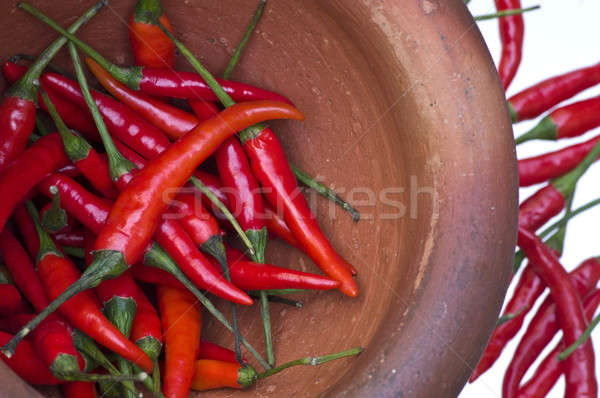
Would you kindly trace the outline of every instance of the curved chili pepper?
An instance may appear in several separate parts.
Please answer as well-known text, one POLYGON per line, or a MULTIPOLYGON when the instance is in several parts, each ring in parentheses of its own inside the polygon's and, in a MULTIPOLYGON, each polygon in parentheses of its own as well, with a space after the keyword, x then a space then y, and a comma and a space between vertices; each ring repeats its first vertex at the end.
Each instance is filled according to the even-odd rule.
POLYGON ((19 233, 25 244, 27 251, 32 260, 33 259, 37 258, 39 247, 39 240, 36 228, 24 205, 25 204, 18 204, 13 213, 13 218, 18 228, 19 233))
POLYGON ((110 178, 108 166, 107 164, 85 139, 79 136, 74 132, 69 130, 58 113, 47 93, 42 89, 40 93, 45 104, 62 138, 66 153, 74 164, 82 173, 95 189, 107 198, 113 198, 117 196, 117 191, 110 178))
POLYGON ((534 139, 549 140, 558 140, 563 138, 579 136, 590 130, 600 126, 600 97, 596 97, 567 105, 552 111, 549 115, 545 117, 532 129, 515 139, 515 145, 534 139))
POLYGON ((208 359, 227 362, 234 363, 239 365, 236 358, 235 352, 226 348, 222 347, 218 345, 204 340, 200 340, 197 357, 199 359, 208 359))
MULTIPOLYGON (((112 135, 143 156, 150 159, 155 158, 170 145, 168 138, 158 129, 121 103, 106 95, 92 90, 92 96, 100 111, 108 129, 112 135)), ((89 112, 85 99, 77 83, 61 75, 50 73, 44 73, 41 80, 42 85, 76 104, 83 112, 89 112)))
POLYGON ((64 151, 62 141, 58 134, 50 134, 41 138, 28 148, 16 159, 0 173, 0 188, 4 194, 0 199, 0 229, 4 228, 6 221, 15 208, 18 203, 22 201, 32 188, 48 174, 69 163, 69 160, 64 151))
MULTIPOLYGON (((522 54, 524 31, 524 23, 522 14, 515 15, 498 18, 499 25, 500 37, 502 45, 502 51, 498 71, 505 91, 512 81, 517 72, 522 58, 522 54)), ((499 11, 511 9, 520 9, 521 5, 520 0, 495 0, 496 8, 499 11)))
POLYGON ((567 173, 577 166, 600 140, 600 137, 595 137, 587 141, 577 144, 552 152, 533 157, 518 160, 519 180, 520 187, 528 186, 547 181, 553 178, 559 177, 567 173))
POLYGON ((268 231, 277 237, 285 241, 289 244, 293 246, 302 251, 304 251, 304 249, 295 237, 285 222, 283 218, 268 205, 265 205, 265 221, 268 231))
MULTIPOLYGON (((5 228, 0 235, 0 253, 16 285, 37 312, 41 311, 48 305, 49 301, 42 284, 35 270, 30 257, 12 233, 9 228, 5 228)), ((37 248, 34 254, 37 255, 37 248)))
MULTIPOLYGON (((16 348, 14 354, 9 357, 0 352, 0 356, 5 363, 20 377, 32 385, 56 385, 61 383, 50 371, 48 367, 39 355, 31 342, 24 340, 16 348)), ((14 337, 10 334, 0 331, 0 344, 4 345, 14 337)))
POLYGON ((513 123, 534 118, 553 107, 559 103, 572 97, 578 93, 588 88, 600 83, 600 63, 594 65, 579 69, 544 80, 516 94, 509 98, 508 103, 513 123))
POLYGON ((164 286, 157 286, 157 295, 165 342, 165 366, 163 391, 166 398, 184 398, 188 396, 194 373, 195 355, 198 349, 201 330, 201 310, 196 305, 197 301, 195 297, 187 291, 164 286))
POLYGON ((85 60, 89 68, 96 78, 105 89, 118 100, 133 110, 149 122, 160 129, 173 139, 178 139, 194 128, 200 121, 196 116, 162 101, 132 90, 116 80, 103 68, 90 58, 86 58, 85 60))
MULTIPOLYGON (((552 388, 564 371, 563 363, 557 359, 558 355, 564 350, 565 345, 562 340, 540 363, 533 376, 519 389, 518 398, 544 398, 552 388)), ((587 319, 591 320, 594 316, 595 311, 600 304, 600 291, 596 290, 586 298, 584 305, 584 311, 587 319)))
MULTIPOLYGON (((523 228, 519 228, 518 245, 526 254, 536 272, 548 286, 555 301, 557 318, 563 332, 563 340, 567 346, 575 342, 587 327, 587 323, 580 300, 574 287, 567 276, 566 272, 553 254, 533 233, 523 228)), ((594 352, 590 340, 576 349, 564 362, 566 385, 565 397, 588 396, 597 396, 597 383, 595 377, 594 352)))
MULTIPOLYGON (((35 124, 35 117, 36 83, 44 69, 67 41, 61 37, 56 40, 43 52, 29 69, 8 91, 5 98, 0 105, 0 171, 4 169, 12 160, 24 150, 35 124)), ((88 10, 69 28, 69 32, 75 32, 95 15, 105 5, 105 1, 100 1, 88 10)))
MULTIPOLYGON (((100 139, 93 121, 90 116, 82 112, 78 106, 56 94, 53 90, 48 89, 43 83, 42 86, 46 91, 52 102, 55 106, 58 112, 68 126, 85 136, 88 139, 96 142, 100 139)), ((13 83, 20 79, 27 71, 27 68, 9 61, 2 65, 2 73, 9 83, 13 83)), ((46 105, 42 99, 38 91, 38 104, 43 110, 48 111, 46 105)))
POLYGON ((96 389, 94 383, 90 382, 83 382, 80 381, 76 382, 69 382, 61 384, 61 390, 65 398, 97 398, 96 389))
MULTIPOLYGON (((518 346, 506 371, 503 382, 503 398, 516 397, 523 377, 531 365, 559 330, 560 326, 556 317, 555 304, 552 296, 548 296, 539 308, 536 314, 530 323, 518 346)), ((569 274, 570 280, 582 298, 586 297, 594 288, 600 277, 600 264, 595 257, 584 262, 569 274)))
MULTIPOLYGON (((60 306, 60 312, 76 327, 101 344, 141 367, 146 372, 151 373, 153 367, 152 362, 145 353, 123 336, 103 315, 91 293, 85 291, 75 295, 69 300, 60 306)), ((37 224, 36 226, 40 240, 37 269, 41 280, 49 299, 54 300, 74 282, 78 280, 80 273, 72 262, 60 254, 49 237, 37 224)), ((2 351, 6 354, 20 341, 18 337, 22 335, 23 328, 8 345, 3 347, 2 351)))
POLYGON ((175 53, 173 44, 153 21, 154 19, 158 19, 170 30, 172 30, 170 23, 163 11, 162 6, 159 0, 138 0, 134 11, 130 17, 128 23, 130 41, 135 64, 155 68, 169 68, 174 66, 175 53), (147 13, 151 14, 150 18, 147 13))

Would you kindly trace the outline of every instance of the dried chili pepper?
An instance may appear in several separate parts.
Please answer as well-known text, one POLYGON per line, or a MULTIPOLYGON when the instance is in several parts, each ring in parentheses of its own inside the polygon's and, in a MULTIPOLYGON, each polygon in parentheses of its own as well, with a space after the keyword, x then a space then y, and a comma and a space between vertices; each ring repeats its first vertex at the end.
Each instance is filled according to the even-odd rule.
MULTIPOLYGON (((35 123, 35 101, 37 97, 37 88, 34 83, 38 80, 43 70, 66 42, 62 37, 56 40, 43 52, 29 69, 8 91, 5 98, 0 105, 0 171, 4 169, 9 163, 24 150, 35 123)), ((100 1, 88 10, 69 28, 69 32, 75 32, 95 15, 105 5, 105 1, 100 1)))
POLYGON ((600 63, 594 65, 579 69, 557 76, 542 81, 516 94, 509 98, 508 103, 513 123, 534 118, 553 107, 559 103, 572 97, 578 93, 588 88, 600 83, 600 63))
POLYGON ((157 295, 165 342, 165 365, 163 389, 166 398, 184 398, 188 396, 194 374, 194 365, 196 353, 199 346, 202 320, 200 308, 196 307, 197 300, 192 294, 184 290, 163 286, 157 286, 157 295))
POLYGON ((174 66, 175 53, 174 48, 170 40, 164 34, 159 27, 153 23, 154 19, 160 19, 167 29, 172 30, 170 23, 163 11, 162 6, 159 0, 138 0, 134 10, 128 21, 129 37, 135 64, 155 68, 166 68, 174 66))
MULTIPOLYGON (((502 43, 502 51, 498 71, 505 91, 515 76, 521 62, 524 36, 524 23, 522 14, 515 15, 498 18, 501 43, 502 43)), ((497 12, 510 9, 521 9, 521 4, 520 0, 495 0, 497 12)))
MULTIPOLYGON (((586 329, 587 323, 580 300, 574 287, 567 276, 566 272, 553 254, 534 233, 519 227, 518 244, 526 254, 536 272, 548 286, 555 301, 557 318, 563 332, 563 338, 566 345, 573 344, 586 329)), ((597 383, 595 377, 594 350, 589 341, 574 351, 564 362, 566 385, 565 397, 588 396, 597 396, 597 383)))

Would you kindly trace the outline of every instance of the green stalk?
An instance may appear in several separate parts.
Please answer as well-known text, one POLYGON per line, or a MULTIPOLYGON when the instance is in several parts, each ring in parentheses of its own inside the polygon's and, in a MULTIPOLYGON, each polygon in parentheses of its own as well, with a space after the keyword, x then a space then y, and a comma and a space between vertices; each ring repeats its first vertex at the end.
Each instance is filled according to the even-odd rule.
POLYGON ((268 301, 274 303, 282 304, 297 308, 303 308, 302 302, 274 295, 270 295, 265 292, 267 291, 260 291, 256 294, 248 293, 252 299, 257 300, 262 298, 260 293, 264 292, 267 296, 268 301))
POLYGON ((573 353, 578 347, 586 342, 586 340, 590 338, 592 332, 595 328, 600 322, 600 314, 595 317, 587 328, 581 336, 572 344, 557 356, 557 360, 561 361, 565 359, 573 353))
MULTIPOLYGON (((7 92, 6 96, 16 97, 36 102, 37 98, 37 88, 34 83, 38 80, 42 72, 52 59, 64 45, 68 41, 64 38, 60 37, 53 42, 37 59, 29 68, 25 74, 14 84, 10 88, 7 92)), ((97 14, 99 10, 107 4, 106 0, 101 0, 89 9, 68 28, 68 34, 74 33, 84 24, 90 20, 93 16, 97 14)))
POLYGON ((472 17, 476 21, 481 21, 493 19, 497 19, 503 17, 517 15, 529 12, 538 9, 542 6, 538 5, 529 7, 517 9, 510 9, 499 11, 495 13, 481 15, 472 17))
POLYGON ((357 223, 360 219, 360 214, 354 207, 344 200, 332 190, 323 184, 319 182, 303 171, 291 163, 290 166, 297 179, 303 184, 314 190, 322 196, 338 205, 351 214, 353 221, 357 223))
POLYGON ((539 123, 530 130, 515 139, 515 146, 525 142, 536 139, 547 140, 557 140, 557 126, 551 117, 547 116, 542 119, 539 123))
POLYGON ((551 181, 551 183, 558 191, 562 193, 565 198, 568 198, 572 195, 579 180, 600 155, 600 140, 591 150, 582 161, 578 164, 576 168, 572 170, 568 173, 551 181))
MULTIPOLYGON (((17 63, 21 61, 21 60, 25 60, 31 62, 35 62, 38 58, 35 56, 30 54, 20 53, 10 55, 9 60, 12 63, 17 63)), ((45 69, 58 74, 69 77, 71 76, 68 71, 52 63, 48 63, 45 69)), ((66 38, 65 41, 66 44, 66 38)), ((71 32, 74 33, 76 32, 71 32)))
POLYGON ((62 250, 67 256, 76 258, 81 259, 85 259, 85 250, 84 248, 68 246, 61 246, 62 250))
POLYGON ((50 208, 42 215, 41 220, 41 224, 43 225, 44 229, 51 233, 56 233, 64 228, 68 224, 67 214, 65 210, 61 208, 60 199, 60 195, 57 187, 52 186, 48 189, 52 195, 52 203, 50 208))

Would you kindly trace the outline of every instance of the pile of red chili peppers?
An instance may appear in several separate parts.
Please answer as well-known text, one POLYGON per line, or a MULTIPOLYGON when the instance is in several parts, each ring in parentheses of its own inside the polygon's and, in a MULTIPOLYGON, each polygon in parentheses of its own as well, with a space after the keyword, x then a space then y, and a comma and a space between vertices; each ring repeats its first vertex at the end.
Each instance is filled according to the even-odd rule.
POLYGON ((298 181, 346 209, 356 223, 360 215, 351 205, 289 161, 277 136, 265 123, 274 119, 303 120, 303 114, 283 95, 229 79, 266 5, 262 0, 222 77, 216 79, 176 37, 159 0, 139 0, 134 5, 127 25, 135 66, 115 66, 76 36, 76 32, 108 3, 100 0, 66 30, 26 2, 18 6, 58 32, 58 38, 37 57, 15 55, 1 66, 9 87, 0 105, 0 259, 0 357, 17 374, 32 385, 59 385, 65 397, 138 397, 142 387, 157 397, 187 397, 190 391, 223 388, 247 389, 260 380, 296 365, 315 365, 360 354, 362 347, 277 365, 271 336, 270 305, 303 306, 287 294, 337 289, 349 298, 357 297, 356 269, 336 253, 299 190, 298 181), (269 238, 279 238, 308 255, 324 274, 304 272, 267 263, 264 252, 269 238), (237 313, 258 300, 260 304, 266 360, 241 333, 237 313), (235 335, 232 350, 202 339, 202 317, 209 314, 235 335), (65 73, 51 64, 52 59, 64 46, 71 56, 74 73, 65 73), (174 69, 176 47, 196 71, 182 72, 174 69), (79 53, 86 55, 85 63, 103 90, 90 89, 79 53), (230 312, 225 316, 206 295, 230 302, 230 312))
MULTIPOLYGON (((514 268, 515 275, 524 260, 529 260, 515 281, 515 289, 508 301, 486 348, 471 376, 470 382, 474 381, 493 365, 507 345, 521 330, 525 329, 506 371, 502 384, 502 398, 534 398, 546 396, 561 377, 565 379, 565 397, 598 397, 594 350, 589 335, 600 319, 593 316, 600 303, 600 291, 597 286, 600 276, 600 258, 589 258, 568 274, 560 263, 568 222, 572 218, 600 202, 596 200, 576 209, 571 206, 578 181, 600 155, 600 141, 597 135, 587 141, 552 152, 518 161, 520 187, 543 184, 538 191, 521 203, 519 210, 519 226, 514 268), (563 338, 540 363, 531 378, 524 377, 560 330, 563 338), (549 292, 525 328, 523 322, 547 288, 549 292), (545 229, 540 230, 549 220, 562 213, 562 218, 545 229)), ((516 138, 516 145, 532 140, 560 140, 564 138, 580 136, 600 125, 600 98, 592 98, 564 105, 560 104, 584 90, 600 83, 600 63, 546 79, 508 98, 508 107, 513 123, 543 116, 538 124, 528 132, 516 138)), ((515 76, 521 60, 524 34, 524 20, 522 14, 499 18, 502 47, 502 53, 498 70, 505 90, 515 76)), ((520 0, 496 0, 498 11, 520 8, 520 0)))

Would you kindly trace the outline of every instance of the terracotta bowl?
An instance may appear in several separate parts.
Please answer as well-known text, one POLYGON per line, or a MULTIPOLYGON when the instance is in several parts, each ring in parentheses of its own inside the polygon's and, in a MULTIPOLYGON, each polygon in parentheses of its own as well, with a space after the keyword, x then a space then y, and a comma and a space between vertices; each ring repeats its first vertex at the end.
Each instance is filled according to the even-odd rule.
MULTIPOLYGON (((362 356, 321 366, 291 369, 245 392, 220 391, 196 396, 291 397, 341 396, 362 397, 456 397, 478 359, 493 328, 507 286, 515 238, 517 206, 516 165, 510 124, 502 90, 495 69, 478 29, 461 0, 363 0, 280 0, 271 2, 233 78, 285 93, 306 114, 306 122, 274 122, 291 160, 341 191, 360 208, 364 218, 356 224, 345 214, 314 195, 309 197, 331 242, 359 271, 360 298, 352 300, 334 292, 297 296, 305 305, 301 310, 275 304, 271 306, 277 360, 286 361, 310 354, 328 353, 360 345, 366 347, 362 356)), ((215 72, 222 71, 256 6, 256 0, 162 0, 178 36, 215 72)), ((117 63, 131 64, 125 20, 132 11, 134 0, 112 0, 109 7, 82 29, 80 36, 117 63)), ((57 35, 17 8, 13 0, 4 5, 0 21, 1 54, 3 60, 15 52, 39 53, 57 35)), ((65 26, 92 4, 92 0, 36 1, 32 2, 65 26)), ((268 252, 269 261, 317 272, 316 267, 297 251, 273 241, 268 252)), ((259 348, 263 349, 258 309, 242 311, 243 334, 259 348)), ((3 396, 23 397, 29 389, 1 364, 0 387, 3 396)), ((206 316, 204 331, 208 339, 232 346, 232 337, 206 316)), ((57 62, 69 65, 65 51, 57 62)), ((179 68, 189 69, 184 59, 178 59, 179 68)))

